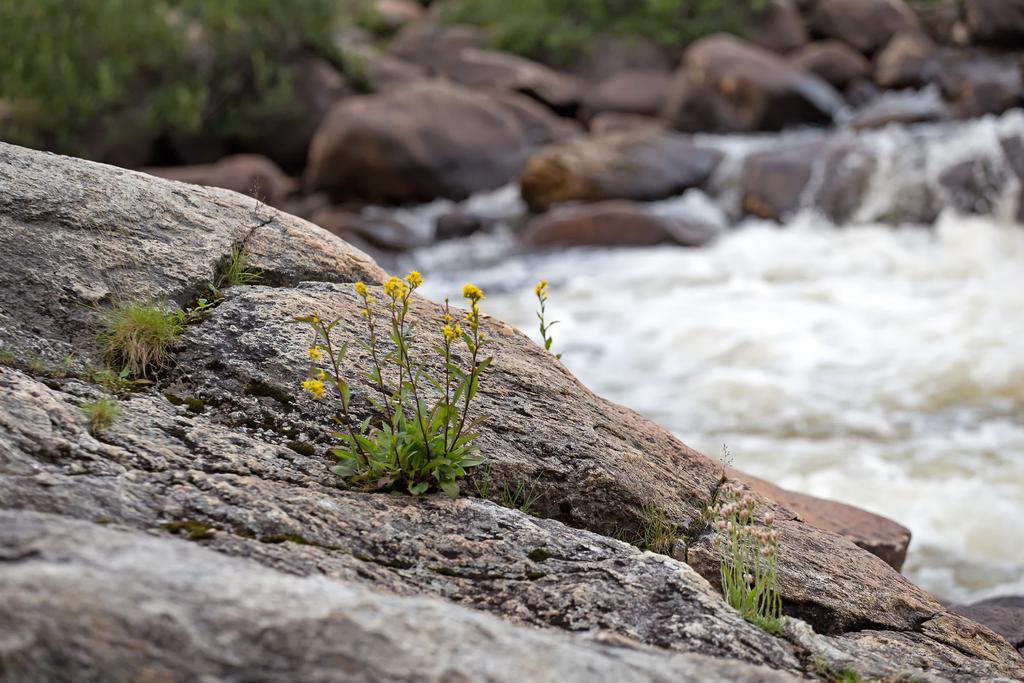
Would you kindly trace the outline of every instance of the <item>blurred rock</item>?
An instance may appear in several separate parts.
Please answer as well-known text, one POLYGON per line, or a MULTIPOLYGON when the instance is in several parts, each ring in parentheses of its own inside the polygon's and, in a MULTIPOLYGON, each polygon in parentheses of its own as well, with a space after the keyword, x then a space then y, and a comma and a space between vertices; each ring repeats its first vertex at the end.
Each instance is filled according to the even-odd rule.
POLYGON ((422 245, 422 240, 412 229, 398 221, 390 218, 365 216, 357 213, 334 208, 324 208, 316 211, 310 217, 310 221, 348 242, 363 246, 368 246, 374 249, 395 252, 408 250, 422 245))
POLYGON ((990 215, 997 204, 1007 179, 1000 165, 988 157, 979 157, 955 164, 941 173, 939 177, 939 185, 946 192, 948 204, 962 213, 984 215, 990 215))
POLYGON ((441 197, 462 199, 475 192, 500 187, 514 178, 533 149, 547 138, 557 125, 553 123, 544 131, 543 116, 526 105, 514 108, 486 94, 441 81, 425 81, 383 94, 351 98, 330 111, 311 143, 306 179, 311 188, 326 190, 335 196, 354 195, 389 202, 429 201, 441 197), (526 123, 528 113, 533 118, 531 126, 526 123))
POLYGON ((544 65, 510 53, 466 47, 459 50, 457 54, 438 68, 437 73, 463 85, 479 88, 485 87, 508 90, 530 96, 558 113, 569 116, 574 115, 582 97, 582 86, 576 78, 553 70, 544 65))
POLYGON ((653 200, 669 197, 691 187, 699 187, 708 180, 722 157, 720 152, 695 145, 689 137, 653 127, 643 127, 614 133, 577 139, 544 148, 530 158, 520 178, 523 197, 533 211, 543 211, 560 202, 613 199, 653 200))
POLYGON ((477 49, 483 48, 485 41, 482 32, 479 28, 461 25, 441 25, 431 21, 427 21, 411 25, 400 33, 389 45, 389 52, 396 57, 424 69, 430 75, 444 74, 452 65, 457 63, 463 50, 468 48, 477 49))
POLYGON ((912 97, 897 97, 883 96, 856 113, 849 123, 850 127, 855 130, 865 130, 881 128, 891 125, 903 125, 944 120, 949 117, 948 109, 942 102, 932 98, 923 98, 916 95, 912 97))
POLYGON ((262 156, 250 154, 241 154, 226 157, 213 164, 165 167, 154 167, 141 169, 144 173, 173 180, 199 185, 224 188, 259 199, 274 207, 281 207, 292 193, 298 189, 298 182, 284 174, 282 170, 272 161, 262 156))
POLYGON ((896 33, 917 31, 920 27, 918 18, 902 0, 817 0, 810 18, 810 27, 813 33, 822 37, 841 40, 865 54, 871 54, 885 45, 896 33))
POLYGON ((719 34, 699 40, 690 46, 666 98, 662 115, 680 130, 741 131, 776 130, 795 125, 829 123, 843 105, 842 98, 829 84, 817 76, 798 70, 783 58, 729 35, 719 34))
POLYGON ((780 221, 790 216, 805 204, 800 200, 811 176, 815 157, 821 149, 821 142, 811 142, 751 154, 744 163, 740 189, 741 207, 745 214, 780 221))
POLYGON ((374 20, 379 26, 380 32, 390 35, 399 31, 405 27, 414 24, 422 19, 425 13, 422 5, 411 0, 373 0, 372 11, 374 20))
POLYGON ((1012 645, 1024 654, 1024 596, 1005 596, 984 600, 967 605, 952 605, 951 610, 985 626, 1002 636, 1012 645))
POLYGON ((627 114, 615 112, 606 112, 597 115, 589 121, 590 131, 593 135, 603 135, 607 133, 618 132, 640 128, 649 128, 666 129, 666 123, 663 119, 633 114, 627 114))
POLYGON ((641 204, 625 201, 604 201, 581 206, 559 208, 535 218, 528 223, 522 237, 524 243, 532 247, 581 246, 649 246, 665 243, 674 243, 686 246, 702 246, 714 238, 716 230, 712 227, 677 216, 666 216, 653 214, 641 204))
POLYGON ((919 0, 911 5, 918 18, 923 29, 932 40, 939 44, 959 44, 962 32, 966 32, 966 28, 960 21, 961 17, 960 13, 959 0, 919 0))
POLYGON ((1018 49, 1024 46, 1024 0, 964 0, 964 14, 971 41, 976 44, 994 44, 1018 49))
POLYGON ((936 66, 933 60, 935 45, 925 34, 918 32, 896 34, 874 58, 874 81, 882 88, 893 89, 922 87, 930 81, 936 66))
POLYGON ((816 75, 838 89, 844 88, 853 80, 871 75, 871 64, 863 55, 843 42, 836 40, 824 40, 810 43, 789 56, 790 63, 797 69, 816 75))
POLYGON ((657 116, 663 107, 666 93, 672 82, 672 74, 661 71, 623 71, 587 88, 583 98, 581 117, 588 120, 601 113, 610 112, 633 114, 651 117, 657 116))
POLYGON ((1024 103, 1024 79, 1020 55, 993 53, 983 50, 969 49, 965 50, 945 50, 940 58, 937 81, 956 118, 973 118, 989 114, 999 114, 1024 103))
POLYGON ((762 48, 784 55, 803 46, 808 42, 808 34, 802 18, 792 0, 770 0, 752 20, 748 33, 750 40, 762 48))
POLYGON ((591 82, 603 81, 623 71, 651 71, 671 73, 678 60, 678 55, 673 53, 642 37, 629 37, 606 35, 599 35, 591 43, 590 48, 572 68, 572 72, 591 82))
POLYGON ((344 51, 349 57, 349 67, 359 71, 360 85, 369 92, 378 93, 386 92, 426 78, 426 70, 419 65, 399 59, 368 43, 345 44, 344 51))
POLYGON ((844 141, 839 140, 826 146, 821 159, 820 183, 812 203, 836 225, 843 225, 852 219, 858 208, 863 204, 877 161, 873 153, 865 146, 854 141, 844 141))
POLYGON ((477 216, 459 211, 442 214, 435 220, 435 239, 444 240, 467 237, 481 230, 484 226, 484 222, 477 216))

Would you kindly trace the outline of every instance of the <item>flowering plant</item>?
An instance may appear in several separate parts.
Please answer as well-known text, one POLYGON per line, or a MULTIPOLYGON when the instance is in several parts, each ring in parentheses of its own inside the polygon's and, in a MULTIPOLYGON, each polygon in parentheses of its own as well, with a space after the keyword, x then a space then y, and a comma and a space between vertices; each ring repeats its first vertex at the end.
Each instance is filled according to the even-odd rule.
POLYGON ((336 435, 341 444, 331 452, 340 460, 334 471, 354 483, 378 490, 406 490, 414 496, 438 488, 454 498, 459 492, 458 480, 470 468, 485 462, 475 444, 478 435, 474 430, 479 421, 468 419, 470 406, 478 391, 481 375, 493 359, 480 353, 489 342, 480 326, 480 303, 485 293, 468 283, 462 293, 470 309, 457 321, 446 299, 438 325, 442 341, 432 348, 443 362, 443 377, 433 377, 422 362, 414 361, 415 326, 408 318, 412 293, 424 282, 421 274, 413 270, 404 278, 391 277, 383 286, 385 302, 379 311, 366 283, 354 284, 367 330, 366 349, 371 357, 370 368, 366 375, 375 394, 367 397, 376 414, 356 423, 351 413, 352 393, 340 370, 347 346, 337 347, 330 337, 339 320, 326 323, 315 314, 298 319, 312 327, 312 339, 308 351, 312 369, 302 387, 315 398, 322 398, 327 384, 336 388, 342 409, 336 419, 344 430, 336 435), (455 353, 463 344, 469 356, 468 367, 460 366, 455 353), (440 395, 431 405, 425 399, 428 384, 440 395), (398 380, 390 385, 384 369, 391 368, 398 380), (379 317, 383 317, 388 339, 382 339, 379 317))
MULTIPOLYGON (((539 329, 545 349, 550 352, 551 347, 553 343, 553 339, 550 334, 550 329, 560 321, 555 321, 547 322, 545 318, 546 316, 546 306, 548 299, 548 283, 546 279, 542 279, 534 286, 534 291, 539 303, 539 311, 536 313, 539 320, 539 329)), ((556 358, 561 359, 561 353, 554 354, 556 358)))
POLYGON ((770 512, 764 516, 763 525, 756 524, 754 513, 754 499, 738 485, 731 482, 724 482, 720 488, 716 506, 712 510, 716 549, 719 553, 722 590, 727 602, 741 613, 745 619, 771 633, 778 634, 782 632, 783 622, 780 597, 777 590, 777 565, 778 531, 774 528, 775 518, 770 512))

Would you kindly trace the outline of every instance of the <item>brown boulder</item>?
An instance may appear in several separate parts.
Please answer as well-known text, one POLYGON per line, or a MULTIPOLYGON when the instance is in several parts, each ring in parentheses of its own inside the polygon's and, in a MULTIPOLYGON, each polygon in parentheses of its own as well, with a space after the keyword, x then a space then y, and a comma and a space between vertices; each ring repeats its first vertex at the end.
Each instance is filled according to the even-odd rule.
POLYGON ((435 239, 442 240, 459 238, 469 236, 481 230, 484 226, 484 221, 478 216, 458 211, 441 214, 435 221, 435 239))
POLYGON ((868 76, 871 72, 871 64, 864 56, 843 42, 835 40, 824 40, 811 43, 789 56, 790 63, 797 69, 816 75, 835 87, 840 89, 856 79, 868 76))
POLYGON ((781 54, 785 54, 804 46, 808 41, 808 34, 802 18, 792 0, 770 0, 752 20, 748 33, 751 41, 764 49, 781 54))
POLYGON ((971 41, 976 44, 991 44, 1002 45, 1013 48, 1020 48, 1024 43, 1024 0, 965 0, 964 5, 965 18, 971 41))
POLYGON ((641 37, 627 37, 612 35, 599 35, 591 42, 590 48, 572 68, 572 72, 578 74, 586 81, 602 81, 623 71, 657 71, 670 74, 678 60, 678 53, 674 54, 651 41, 641 37))
POLYGON ((648 246, 665 243, 674 243, 686 246, 701 246, 714 238, 714 229, 702 224, 688 221, 680 217, 653 214, 640 204, 626 201, 606 201, 582 206, 561 208, 535 218, 528 223, 522 237, 524 244, 534 247, 573 246, 648 246))
POLYGON ((966 605, 954 605, 950 608, 955 612, 985 626, 1002 636, 1012 645, 1024 654, 1024 596, 1007 596, 993 598, 966 605))
POLYGON ((896 34, 874 58, 875 81, 880 87, 893 89, 922 87, 928 83, 932 76, 935 67, 933 59, 935 52, 935 45, 928 36, 918 32, 896 34))
POLYGON ((443 74, 450 64, 457 62, 463 49, 472 48, 482 48, 485 42, 482 31, 475 27, 460 25, 439 25, 433 22, 427 21, 411 25, 401 32, 389 45, 389 50, 392 55, 406 62, 417 65, 427 71, 429 75, 443 74))
POLYGON ((589 87, 583 97, 581 117, 588 120, 601 113, 610 112, 633 114, 652 117, 657 116, 664 104, 666 93, 673 80, 672 75, 661 71, 625 71, 614 75, 595 85, 589 87))
POLYGON ((397 220, 376 216, 366 216, 336 208, 324 208, 314 212, 308 220, 348 242, 356 245, 365 250, 376 251, 382 250, 391 252, 408 250, 422 245, 423 241, 412 229, 397 220))
POLYGON ((347 42, 343 44, 344 53, 349 56, 350 66, 357 71, 363 89, 368 92, 379 93, 406 86, 427 77, 425 69, 419 65, 399 59, 367 42, 356 41, 352 43, 347 42))
POLYGON ((141 169, 144 173, 173 180, 199 185, 223 188, 258 198, 273 206, 280 207, 298 187, 298 182, 290 178, 272 161, 262 156, 251 154, 240 154, 226 157, 215 163, 185 166, 159 167, 141 169))
POLYGON ((778 130, 792 125, 830 123, 834 114, 842 107, 842 98, 829 84, 817 76, 798 70, 783 58, 730 35, 718 34, 700 40, 689 47, 668 96, 662 115, 682 130, 689 130, 696 119, 700 129, 753 131, 758 130, 778 130))
POLYGON ((803 195, 812 173, 815 157, 821 149, 821 143, 810 142, 783 149, 774 149, 752 154, 745 160, 741 181, 740 202, 743 213, 766 219, 783 220, 803 207, 803 195))
POLYGON ((425 12, 423 6, 411 0, 373 0, 370 11, 373 18, 375 32, 389 35, 397 32, 407 26, 414 24, 423 18, 425 12))
POLYGON ((820 184, 815 193, 814 205, 835 224, 840 225, 850 220, 862 204, 876 166, 876 157, 868 148, 853 141, 847 142, 840 141, 827 146, 823 154, 822 168, 819 174, 820 184))
POLYGON ((853 506, 784 489, 761 479, 729 468, 729 476, 743 482, 753 490, 794 513, 798 519, 818 528, 836 533, 849 539, 859 546, 877 556, 898 571, 902 567, 911 538, 910 530, 889 519, 853 506))
POLYGON ((939 186, 945 191, 946 203, 962 213, 984 215, 990 215, 998 203, 1007 179, 999 163, 988 157, 978 157, 957 163, 943 171, 939 177, 939 186))
POLYGON ((940 67, 937 80, 943 94, 957 118, 972 118, 990 114, 999 114, 1024 102, 1024 76, 1019 55, 1000 54, 974 49, 946 51, 939 58, 940 67))
POLYGON ((947 107, 937 99, 914 97, 887 98, 879 100, 868 105, 854 116, 848 124, 854 130, 865 130, 881 128, 891 125, 904 125, 945 120, 950 116, 947 107))
POLYGON ((919 27, 919 21, 916 16, 902 0, 818 0, 810 20, 810 26, 813 33, 822 37, 842 40, 865 54, 871 54, 886 44, 895 34, 906 31, 916 31, 919 27))
POLYGON ((709 179, 722 157, 721 152, 696 146, 689 137, 653 127, 641 127, 620 132, 572 140, 542 149, 529 159, 520 179, 523 198, 534 211, 543 211, 560 202, 612 199, 652 200, 668 197, 701 185, 709 179))
POLYGON ((485 94, 440 81, 425 81, 383 94, 351 98, 330 111, 311 143, 306 179, 311 188, 393 202, 427 201, 440 197, 462 199, 477 191, 497 188, 513 179, 536 144, 546 141, 544 130, 524 124, 523 113, 485 94))

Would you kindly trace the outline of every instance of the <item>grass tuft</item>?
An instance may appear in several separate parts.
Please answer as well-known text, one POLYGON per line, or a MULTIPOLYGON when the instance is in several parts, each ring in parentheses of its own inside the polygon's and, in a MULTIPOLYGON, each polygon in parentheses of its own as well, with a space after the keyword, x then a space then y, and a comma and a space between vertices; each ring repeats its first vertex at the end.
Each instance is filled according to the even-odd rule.
POLYGON ((672 546, 679 533, 679 526, 670 522, 665 512, 652 503, 644 503, 641 510, 641 524, 639 532, 633 542, 639 548, 666 555, 671 553, 672 546))
POLYGON ((227 263, 217 285, 218 289, 226 287, 256 284, 261 278, 261 273, 249 266, 249 256, 244 246, 233 246, 227 263))
POLYGON ((106 315, 99 337, 102 357, 111 367, 121 370, 121 376, 149 377, 167 368, 172 360, 171 348, 183 330, 185 322, 181 314, 167 311, 164 307, 155 303, 125 303, 117 306, 106 315))
POLYGON ((122 409, 116 400, 104 397, 95 400, 86 402, 80 406, 88 421, 88 427, 90 434, 95 435, 111 426, 122 415, 122 409))

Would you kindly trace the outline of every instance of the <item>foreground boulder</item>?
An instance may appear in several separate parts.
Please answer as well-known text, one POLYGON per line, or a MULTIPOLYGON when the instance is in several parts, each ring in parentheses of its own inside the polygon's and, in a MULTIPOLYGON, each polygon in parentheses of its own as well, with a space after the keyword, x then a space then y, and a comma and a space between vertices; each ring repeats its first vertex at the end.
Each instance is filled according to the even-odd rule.
POLYGON ((700 246, 709 242, 715 236, 715 228, 696 221, 688 221, 678 216, 657 215, 639 204, 625 201, 605 201, 583 206, 556 210, 538 217, 528 223, 522 237, 524 244, 536 247, 571 246, 650 246, 665 243, 671 243, 687 246, 700 246))
MULTIPOLYGON (((0 641, 3 666, 42 667, 50 680, 81 680, 84 670, 101 679, 134 680, 141 652, 180 679, 201 674, 292 679, 334 655, 349 675, 392 624, 399 643, 410 623, 421 623, 414 653, 387 645, 381 680, 408 680, 407 666, 447 664, 455 676, 498 661, 494 681, 518 672, 509 662, 480 656, 479 634, 520 657, 518 623, 600 636, 607 657, 590 666, 592 641, 562 633, 538 635, 588 676, 631 680, 784 680, 787 672, 808 676, 817 662, 876 678, 1016 677, 1024 674, 1024 661, 1003 638, 945 609, 881 560, 840 536, 814 527, 768 498, 756 496, 756 515, 775 514, 780 535, 780 593, 793 620, 779 640, 740 620, 712 589, 720 571, 704 513, 723 479, 722 469, 640 416, 591 394, 556 359, 502 322, 484 321, 495 359, 480 389, 481 447, 491 462, 463 491, 500 499, 502 486, 532 485, 536 518, 480 500, 380 495, 347 490, 330 470, 331 407, 296 391, 308 368, 308 336, 292 318, 315 309, 337 323, 338 341, 352 341, 343 371, 354 390, 353 412, 364 418, 370 411, 358 301, 347 279, 374 281, 382 275, 358 253, 310 225, 268 210, 264 236, 293 220, 298 243, 282 243, 279 286, 235 287, 203 322, 189 327, 177 349, 177 367, 158 386, 124 398, 122 420, 92 435, 78 405, 102 391, 86 379, 0 368, 0 509, 13 512, 2 518, 2 632, 20 635, 0 641), (645 513, 653 507, 680 529, 672 557, 639 551, 609 536, 635 537, 645 513), (338 267, 297 286, 290 278, 297 261, 338 267), (421 654, 449 651, 452 642, 467 642, 477 661, 421 654), (704 669, 658 669, 680 661, 705 663, 683 652, 716 656, 704 669), (352 583, 430 599, 375 597, 352 583), (505 622, 450 606, 451 601, 501 616, 505 622), (186 551, 172 533, 207 547, 186 551), (320 233, 320 256, 302 235, 320 233)), ((92 294, 67 285, 90 273, 107 283, 106 256, 153 236, 177 235, 170 204, 188 204, 188 230, 216 235, 233 210, 239 223, 251 213, 236 195, 5 146, 0 147, 0 244, 29 241, 35 253, 16 252, 4 271, 0 321, 26 339, 90 354, 90 316, 66 316, 92 294), (41 264, 60 262, 62 276, 31 277, 41 264), (48 301, 51 309, 35 309, 23 299, 48 301)), ((128 273, 136 296, 168 291, 167 272, 182 271, 178 287, 199 287, 207 274, 189 264, 203 261, 185 249, 157 251, 161 264, 136 263, 128 273)), ((437 342, 440 306, 416 297, 410 313, 425 346, 437 342)), ((337 680, 331 666, 306 679, 337 680)), ((522 649, 541 649, 532 632, 522 649)), ((15 348, 16 365, 28 358, 15 348)))
MULTIPOLYGON (((356 195, 380 201, 397 202, 427 201, 441 197, 460 199, 480 190, 494 189, 513 180, 528 156, 538 145, 551 140, 552 131, 559 129, 553 121, 547 130, 525 124, 523 114, 531 107, 530 101, 513 106, 484 94, 439 81, 425 81, 383 94, 349 99, 331 111, 311 143, 306 179, 311 188, 326 190, 338 196, 356 195)), ((531 112, 538 119, 555 116, 531 112)))
POLYGON ((689 137, 648 126, 584 138, 580 138, 544 148, 530 158, 520 178, 523 197, 532 210, 542 211, 560 202, 612 199, 650 200, 666 198, 692 187, 699 187, 709 179, 722 157, 720 152, 695 145, 689 137))
POLYGON ((802 124, 828 124, 843 105, 842 98, 829 84, 817 76, 799 70, 783 58, 730 35, 719 34, 698 40, 688 48, 666 100, 662 115, 681 130, 742 131, 775 130, 802 124))

